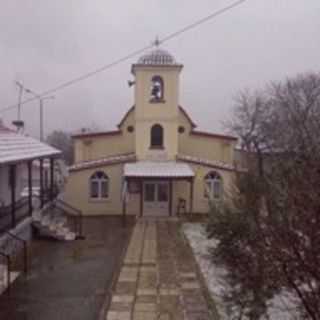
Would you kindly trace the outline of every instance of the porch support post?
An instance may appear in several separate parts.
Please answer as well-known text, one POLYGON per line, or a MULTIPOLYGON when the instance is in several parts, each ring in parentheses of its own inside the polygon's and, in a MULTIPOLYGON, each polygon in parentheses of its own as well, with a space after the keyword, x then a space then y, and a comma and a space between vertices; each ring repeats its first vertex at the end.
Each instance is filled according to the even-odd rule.
POLYGON ((172 208, 173 202, 173 183, 172 179, 170 179, 169 184, 169 215, 172 216, 172 212, 173 212, 172 208))
POLYGON ((140 188, 140 217, 142 217, 143 213, 143 199, 144 195, 143 190, 143 180, 141 179, 137 182, 139 182, 140 188))
POLYGON ((194 196, 193 198, 194 190, 194 178, 191 178, 190 181, 190 202, 189 200, 190 208, 189 206, 190 215, 192 214, 193 210, 193 200, 194 196))
POLYGON ((38 160, 40 161, 40 183, 39 181, 40 185, 40 208, 43 208, 44 204, 44 196, 43 179, 43 159, 38 160))
POLYGON ((33 211, 32 204, 32 195, 33 197, 32 188, 32 161, 28 161, 27 165, 28 169, 28 212, 30 217, 32 214, 32 209, 33 211))
POLYGON ((50 158, 50 200, 52 201, 54 198, 54 158, 50 158))
POLYGON ((124 189, 125 188, 126 180, 124 177, 123 186, 123 192, 122 207, 122 226, 125 227, 126 227, 126 213, 127 209, 126 200, 126 194, 127 190, 124 189))
POLYGON ((13 229, 16 225, 16 193, 15 195, 16 189, 16 165, 14 164, 12 165, 10 165, 9 170, 10 181, 11 191, 11 215, 12 227, 13 229))

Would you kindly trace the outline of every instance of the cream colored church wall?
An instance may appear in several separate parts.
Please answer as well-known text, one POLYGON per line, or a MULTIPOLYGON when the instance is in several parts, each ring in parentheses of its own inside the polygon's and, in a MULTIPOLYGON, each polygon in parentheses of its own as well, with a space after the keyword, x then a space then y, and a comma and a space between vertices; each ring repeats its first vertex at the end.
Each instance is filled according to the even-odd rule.
POLYGON ((168 67, 170 68, 162 67, 157 68, 155 67, 140 67, 138 72, 137 70, 135 76, 136 77, 135 82, 135 116, 136 120, 145 119, 153 120, 166 119, 171 120, 178 117, 178 107, 179 85, 179 72, 180 68, 174 67, 168 67), (150 102, 152 77, 158 75, 162 77, 164 84, 164 102, 156 103, 150 102))
MULTIPOLYGON (((186 131, 182 134, 177 135, 180 137, 180 135, 182 136, 189 133, 192 129, 190 122, 184 113, 179 108, 178 121, 178 126, 183 126, 185 130, 186 131)), ((180 140, 179 138, 179 142, 180 144, 180 140)))
MULTIPOLYGON (((118 215, 122 213, 121 189, 122 187, 123 163, 117 165, 107 166, 103 167, 71 172, 70 173, 65 189, 64 198, 70 204, 82 210, 84 215, 118 215), (92 174, 96 171, 100 171, 100 170, 104 171, 109 178, 109 195, 108 199, 100 200, 90 198, 89 187, 89 180, 92 174)), ((127 214, 136 214, 139 210, 139 196, 134 195, 130 197, 130 206, 128 206, 127 214)))
MULTIPOLYGON (((84 215, 118 215, 122 214, 121 190, 122 184, 123 165, 113 165, 94 169, 71 172, 66 187, 64 197, 67 202, 83 211, 84 215), (102 170, 109 176, 109 198, 105 200, 98 200, 90 199, 89 190, 89 180, 91 175, 98 170, 102 170)), ((232 188, 234 176, 234 172, 209 168, 199 165, 189 164, 195 173, 194 187, 193 210, 194 213, 208 213, 209 208, 208 199, 204 196, 205 192, 204 187, 204 179, 207 174, 212 171, 218 172, 222 177, 224 193, 224 199, 227 200, 232 188)), ((185 199, 187 203, 187 212, 189 211, 190 185, 187 181, 173 181, 173 214, 176 213, 179 197, 185 199)), ((140 214, 140 194, 130 194, 127 209, 127 214, 140 214)))
MULTIPOLYGON (((194 187, 193 208, 193 213, 208 213, 209 209, 209 203, 208 198, 205 197, 204 179, 206 175, 210 172, 215 171, 221 175, 223 183, 223 188, 224 192, 223 199, 227 201, 229 196, 231 192, 234 181, 235 176, 234 172, 210 168, 198 165, 189 164, 192 168, 195 173, 194 187)), ((181 198, 185 199, 187 203, 187 212, 189 212, 190 202, 190 184, 186 181, 175 181, 173 187, 173 207, 175 213, 178 203, 178 199, 181 198)))
POLYGON ((216 160, 231 164, 233 164, 234 155, 233 155, 235 143, 230 141, 219 138, 215 138, 197 135, 190 134, 187 132, 179 135, 179 153, 182 154, 192 156, 203 159, 212 160, 216 160))
POLYGON ((140 122, 136 130, 137 137, 136 146, 136 153, 138 160, 176 160, 177 144, 177 134, 176 136, 177 128, 177 124, 172 122, 157 121, 151 122, 140 122), (164 149, 154 149, 150 148, 150 135, 151 127, 155 124, 159 124, 163 127, 164 137, 164 149))
POLYGON ((235 143, 236 142, 221 138, 208 137, 201 135, 195 135, 191 133, 192 127, 189 121, 183 112, 180 111, 178 119, 178 126, 183 126, 185 129, 184 133, 178 133, 178 153, 204 159, 211 160, 217 160, 225 162, 233 165, 235 143))
POLYGON ((135 74, 136 78, 135 93, 135 107, 136 135, 136 153, 139 160, 149 159, 170 160, 175 159, 178 147, 177 131, 179 84, 179 79, 180 67, 163 67, 159 68, 143 67, 139 67, 135 74), (150 133, 151 127, 155 124, 160 124, 164 130, 164 150, 156 150, 150 149, 150 133), (164 101, 156 103, 151 102, 151 89, 152 77, 156 75, 162 76, 164 84, 164 101))
POLYGON ((115 155, 130 153, 134 153, 134 133, 129 133, 126 128, 123 133, 112 136, 102 136, 83 138, 79 139, 75 139, 74 143, 75 157, 75 163, 102 158, 110 156, 115 155))
POLYGON ((114 135, 108 135, 94 136, 83 138, 74 138, 74 147, 75 163, 83 161, 92 160, 119 154, 131 153, 135 152, 135 130, 132 132, 128 132, 128 126, 135 126, 134 112, 130 112, 123 124, 120 126, 121 133, 114 135))

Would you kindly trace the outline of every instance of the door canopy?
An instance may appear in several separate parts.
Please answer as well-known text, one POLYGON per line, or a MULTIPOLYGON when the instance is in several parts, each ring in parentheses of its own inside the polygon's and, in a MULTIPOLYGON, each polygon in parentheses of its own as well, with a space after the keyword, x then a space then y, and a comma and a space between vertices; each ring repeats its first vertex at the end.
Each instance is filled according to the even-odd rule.
POLYGON ((183 178, 193 178, 195 174, 191 168, 188 164, 173 161, 159 162, 153 161, 155 162, 149 161, 141 161, 134 163, 129 163, 125 164, 124 169, 124 176, 127 178, 166 178, 170 179, 170 178, 174 179, 183 178))

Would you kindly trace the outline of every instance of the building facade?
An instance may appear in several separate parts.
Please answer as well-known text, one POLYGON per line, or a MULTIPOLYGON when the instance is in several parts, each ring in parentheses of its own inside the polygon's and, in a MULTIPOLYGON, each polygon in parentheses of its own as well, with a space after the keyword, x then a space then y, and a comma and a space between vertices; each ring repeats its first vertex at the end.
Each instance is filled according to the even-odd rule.
POLYGON ((84 133, 73 135, 75 164, 70 167, 68 180, 65 191, 65 200, 88 215, 111 215, 124 213, 140 216, 176 216, 179 212, 208 213, 210 200, 219 202, 230 193, 235 170, 234 163, 234 150, 238 139, 232 136, 210 133, 197 130, 196 125, 179 102, 179 86, 180 74, 183 68, 169 52, 158 48, 139 58, 137 63, 132 65, 131 71, 135 78, 134 106, 130 108, 118 125, 118 129, 113 131, 84 133))

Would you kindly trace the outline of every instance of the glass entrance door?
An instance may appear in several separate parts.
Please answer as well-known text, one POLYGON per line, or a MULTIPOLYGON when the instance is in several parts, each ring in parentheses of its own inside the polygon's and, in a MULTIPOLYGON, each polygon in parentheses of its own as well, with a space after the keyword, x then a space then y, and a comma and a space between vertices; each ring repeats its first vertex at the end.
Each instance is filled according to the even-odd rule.
POLYGON ((144 207, 143 213, 144 215, 157 216, 164 216, 169 215, 169 185, 168 181, 149 181, 144 183, 144 204, 143 209, 144 207))

